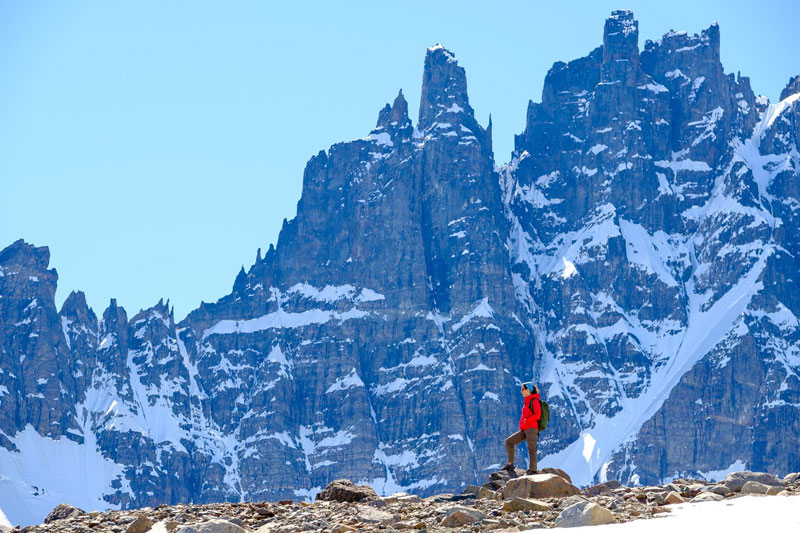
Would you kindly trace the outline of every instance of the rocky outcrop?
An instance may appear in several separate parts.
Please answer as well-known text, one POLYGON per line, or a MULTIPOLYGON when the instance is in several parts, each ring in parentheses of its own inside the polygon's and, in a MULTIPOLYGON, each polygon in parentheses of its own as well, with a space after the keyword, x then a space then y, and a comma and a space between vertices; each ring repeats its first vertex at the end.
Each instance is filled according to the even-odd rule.
MULTIPOLYGON (((392 495, 374 500, 366 504, 320 500, 313 503, 285 501, 279 503, 253 502, 161 506, 133 511, 111 511, 103 513, 73 514, 41 525, 28 528, 28 532, 57 533, 83 530, 137 533, 180 532, 228 532, 287 533, 298 531, 351 532, 426 530, 432 532, 449 532, 464 528, 473 531, 516 531, 549 527, 573 527, 626 522, 651 518, 670 511, 670 506, 694 498, 693 502, 718 501, 727 499, 713 491, 726 486, 697 480, 678 480, 665 486, 629 487, 619 486, 602 495, 590 497, 576 496, 547 498, 541 501, 519 498, 499 502, 492 499, 476 498, 474 494, 441 494, 422 499, 399 495, 392 495), (145 529, 136 529, 138 524, 149 524, 145 529)), ((800 495, 800 484, 793 482, 784 487, 781 497, 800 495)), ((729 492, 727 500, 750 496, 729 492)))

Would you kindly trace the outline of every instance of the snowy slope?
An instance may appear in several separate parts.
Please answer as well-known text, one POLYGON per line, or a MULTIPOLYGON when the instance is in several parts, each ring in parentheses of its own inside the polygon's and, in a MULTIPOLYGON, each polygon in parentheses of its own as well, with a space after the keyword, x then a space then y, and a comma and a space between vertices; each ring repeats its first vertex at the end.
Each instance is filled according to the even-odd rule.
MULTIPOLYGON (((687 503, 670 506, 670 513, 647 520, 637 520, 621 524, 612 524, 571 528, 569 532, 604 533, 673 533, 677 531, 796 531, 800 526, 800 518, 796 511, 798 503, 794 497, 770 497, 750 495, 730 500, 698 503, 687 503)), ((530 533, 538 530, 526 530, 530 533)))

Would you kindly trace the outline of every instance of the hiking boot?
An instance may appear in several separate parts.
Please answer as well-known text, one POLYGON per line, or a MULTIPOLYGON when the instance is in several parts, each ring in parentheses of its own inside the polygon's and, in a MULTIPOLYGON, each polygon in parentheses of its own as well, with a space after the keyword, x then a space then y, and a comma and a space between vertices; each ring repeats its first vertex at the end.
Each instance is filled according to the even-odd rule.
POLYGON ((502 468, 502 470, 513 471, 514 471, 514 464, 510 462, 508 463, 506 463, 502 468))
POLYGON ((526 475, 533 475, 538 473, 538 471, 536 470, 529 469, 526 471, 526 475))

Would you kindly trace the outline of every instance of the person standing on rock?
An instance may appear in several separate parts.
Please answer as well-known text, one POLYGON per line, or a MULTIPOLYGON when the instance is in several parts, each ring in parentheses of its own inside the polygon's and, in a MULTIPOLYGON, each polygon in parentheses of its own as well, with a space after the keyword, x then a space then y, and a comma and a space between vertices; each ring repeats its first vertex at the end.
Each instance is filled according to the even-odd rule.
POLYGON ((538 426, 541 415, 541 407, 538 389, 530 382, 522 383, 521 390, 524 401, 519 426, 520 431, 516 432, 505 440, 505 445, 508 458, 508 462, 502 469, 507 470, 514 470, 515 447, 526 440, 529 457, 529 465, 526 475, 537 473, 537 452, 538 426))

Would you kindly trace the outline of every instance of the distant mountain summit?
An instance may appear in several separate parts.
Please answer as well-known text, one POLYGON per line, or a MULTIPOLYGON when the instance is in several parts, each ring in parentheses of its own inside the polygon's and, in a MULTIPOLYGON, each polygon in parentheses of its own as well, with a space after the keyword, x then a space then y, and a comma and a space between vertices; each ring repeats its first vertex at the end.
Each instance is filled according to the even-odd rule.
POLYGON ((423 494, 460 490, 505 463, 502 439, 516 429, 520 379, 534 379, 551 405, 551 423, 540 438, 540 464, 565 469, 579 486, 609 479, 655 484, 686 476, 714 479, 744 468, 783 474, 800 470, 796 447, 800 426, 800 290, 800 82, 793 78, 775 105, 753 94, 748 78, 725 73, 720 61, 720 29, 715 23, 698 35, 672 31, 639 49, 637 22, 630 11, 615 11, 605 23, 602 44, 583 58, 554 64, 545 79, 541 103, 531 102, 510 162, 498 167, 493 159, 491 125, 481 126, 469 102, 465 70, 441 44, 426 50, 419 117, 413 125, 402 92, 379 112, 376 126, 365 138, 335 145, 309 159, 295 219, 284 223, 277 244, 236 277, 231 294, 195 310, 179 324, 164 301, 131 317, 115 301, 98 317, 77 291, 57 310, 54 301, 57 273, 49 267, 49 251, 18 240, 0 252, 0 506, 12 523, 37 523, 61 501, 87 508, 154 506, 163 503, 311 498, 336 477, 365 482, 384 494, 402 490, 423 494))

